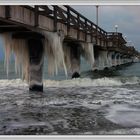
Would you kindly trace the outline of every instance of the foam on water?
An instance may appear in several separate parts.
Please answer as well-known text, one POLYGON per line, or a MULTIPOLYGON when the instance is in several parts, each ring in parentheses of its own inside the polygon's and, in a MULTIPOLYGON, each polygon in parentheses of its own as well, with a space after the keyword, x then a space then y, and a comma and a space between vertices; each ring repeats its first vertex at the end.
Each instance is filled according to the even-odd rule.
POLYGON ((128 79, 123 80, 118 78, 109 78, 105 77, 103 78, 94 79, 86 78, 80 78, 60 81, 50 80, 46 80, 44 81, 44 85, 47 87, 73 87, 77 86, 84 87, 95 86, 93 87, 100 86, 119 86, 133 84, 138 84, 140 81, 140 79, 137 77, 135 77, 128 79))
POLYGON ((118 86, 126 83, 131 79, 127 79, 125 82, 115 78, 104 78, 94 79, 86 78, 80 79, 72 79, 60 81, 46 80, 44 82, 45 87, 44 89, 44 93, 40 94, 28 93, 28 85, 20 79, 12 80, 1 80, 0 83, 0 113, 1 115, 0 120, 1 124, 0 129, 0 134, 86 134, 138 134, 140 133, 139 128, 140 116, 139 117, 140 111, 139 112, 140 101, 135 104, 139 99, 139 90, 129 88, 128 86, 118 86), (120 121, 124 119, 123 123, 120 121), (139 121, 138 123, 135 122, 139 121))
POLYGON ((128 105, 127 104, 125 105, 119 104, 121 105, 116 104, 118 105, 114 105, 107 109, 108 111, 108 115, 107 113, 106 118, 113 122, 117 124, 119 124, 125 127, 140 127, 140 109, 134 106, 128 105))
MULTIPOLYGON (((133 77, 121 79, 119 78, 109 78, 105 77, 103 78, 94 79, 86 78, 80 78, 64 80, 60 81, 54 80, 44 80, 43 82, 45 87, 77 87, 75 86, 82 87, 87 87, 94 86, 92 87, 103 86, 110 86, 108 87, 113 86, 117 86, 128 85, 139 84, 140 80, 139 77, 133 77)), ((6 86, 11 86, 15 87, 22 86, 28 86, 26 82, 19 79, 6 80, 4 79, 5 80, 0 80, 0 85, 1 87, 6 86)))
POLYGON ((27 87, 28 85, 26 82, 20 79, 15 79, 9 80, 3 79, 5 80, 0 80, 0 87, 8 87, 6 86, 15 87, 27 87))

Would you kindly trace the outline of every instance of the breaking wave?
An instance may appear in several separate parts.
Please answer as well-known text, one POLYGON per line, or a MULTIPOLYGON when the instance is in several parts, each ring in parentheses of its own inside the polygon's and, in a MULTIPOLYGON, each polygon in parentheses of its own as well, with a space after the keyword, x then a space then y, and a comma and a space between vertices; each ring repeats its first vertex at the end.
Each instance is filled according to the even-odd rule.
MULTIPOLYGON (((104 86, 102 87, 111 86, 117 86, 130 85, 139 84, 140 82, 140 77, 123 77, 109 78, 105 77, 103 78, 93 79, 87 78, 83 78, 71 79, 59 81, 55 80, 44 80, 43 82, 45 87, 77 87, 75 86, 82 87, 87 87, 94 86, 92 87, 104 86)), ((0 80, 0 86, 4 86, 21 87, 26 87, 29 85, 26 82, 19 79, 6 80, 4 79, 5 80, 0 80)))

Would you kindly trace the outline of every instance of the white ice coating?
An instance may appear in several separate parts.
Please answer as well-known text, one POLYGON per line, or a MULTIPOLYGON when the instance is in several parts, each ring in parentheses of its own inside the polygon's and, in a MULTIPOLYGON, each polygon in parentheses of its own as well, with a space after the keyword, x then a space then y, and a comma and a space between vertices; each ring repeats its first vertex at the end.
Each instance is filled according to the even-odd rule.
MULTIPOLYGON (((65 72, 66 78, 67 76, 67 70, 68 70, 72 69, 71 52, 70 45, 69 47, 64 43, 63 42, 64 36, 63 32, 59 31, 60 32, 54 32, 42 31, 44 32, 40 32, 45 36, 44 44, 45 56, 47 57, 48 63, 48 74, 52 75, 57 74, 58 74, 58 70, 63 68, 65 72)), ((9 33, 3 33, 2 36, 4 41, 5 55, 5 66, 7 74, 8 76, 9 68, 9 63, 11 54, 14 53, 15 57, 15 72, 17 73, 21 73, 22 71, 22 78, 26 80, 27 82, 29 79, 29 57, 28 46, 26 40, 20 39, 12 39, 12 35, 9 33)), ((122 63, 131 62, 131 59, 125 59, 121 60, 120 57, 117 63, 117 58, 116 58, 118 54, 116 54, 114 59, 112 60, 113 51, 108 54, 108 52, 106 51, 100 51, 98 57, 95 61, 94 56, 94 52, 93 43, 79 43, 80 46, 81 44, 81 48, 82 55, 88 62, 91 66, 91 67, 96 68, 100 70, 104 69, 106 67, 110 67, 113 65, 121 64, 122 63)))
POLYGON ((92 68, 95 62, 94 55, 94 49, 93 45, 94 47, 93 43, 81 43, 83 51, 83 54, 82 54, 85 59, 86 61, 87 59, 87 61, 91 66, 92 68))
POLYGON ((114 56, 112 60, 112 66, 116 66, 116 62, 115 51, 114 53, 113 51, 112 56, 114 56))
POLYGON ((113 52, 109 52, 108 57, 108 67, 112 67, 112 58, 113 52))
POLYGON ((99 54, 97 61, 97 65, 99 66, 97 66, 99 70, 102 70, 106 67, 108 67, 108 60, 107 55, 107 51, 100 51, 99 54))
MULTIPOLYGON (((64 56, 66 65, 68 70, 73 73, 73 72, 77 71, 78 73, 80 70, 80 65, 79 60, 75 60, 75 58, 71 58, 72 54, 70 53, 72 53, 70 44, 68 43, 63 43, 64 56)), ((80 44, 76 44, 80 46, 79 50, 81 53, 81 54, 86 61, 91 65, 91 69, 93 66, 95 61, 94 58, 94 54, 93 43, 78 43, 80 44)))
MULTIPOLYGON (((70 55, 71 52, 69 47, 63 47, 63 42, 64 36, 62 32, 54 32, 42 31, 44 32, 40 32, 45 36, 44 44, 45 52, 45 56, 47 57, 48 63, 48 74, 52 75, 57 74, 58 74, 58 70, 64 68, 65 74, 67 77, 67 69, 70 69, 72 64, 70 55)), ((15 72, 18 73, 22 72, 22 78, 28 81, 29 79, 29 56, 28 47, 26 41, 27 40, 19 39, 12 39, 12 35, 9 33, 5 33, 1 36, 3 36, 5 52, 5 65, 7 73, 8 76, 9 70, 9 65, 10 57, 11 53, 14 53, 15 57, 15 72)), ((94 57, 93 44, 91 43, 84 43, 83 42, 81 50, 82 48, 84 53, 84 57, 93 67, 94 61, 94 57)))
MULTIPOLYGON (((80 56, 79 58, 75 58, 72 53, 75 53, 71 50, 72 48, 71 44, 64 42, 63 44, 64 58, 67 69, 69 72, 69 73, 73 74, 75 72, 79 72, 80 74, 80 56)), ((77 47, 79 47, 78 45, 77 47)), ((78 55, 77 53, 76 55, 78 55)))
POLYGON ((42 32, 45 37, 44 45, 45 47, 45 57, 46 55, 48 62, 47 60, 48 64, 48 74, 52 75, 57 74, 58 74, 58 70, 63 68, 64 68, 65 73, 66 77, 68 75, 67 72, 66 63, 65 65, 64 57, 63 44, 62 46, 63 42, 64 36, 62 32, 51 32, 46 31, 42 32))
POLYGON ((104 67, 108 67, 108 58, 107 54, 108 52, 107 51, 103 51, 102 54, 104 56, 102 56, 104 63, 104 67))
POLYGON ((70 45, 69 47, 67 43, 63 43, 63 47, 64 55, 65 63, 68 71, 69 70, 70 72, 71 68, 71 50, 70 45))
POLYGON ((119 65, 118 64, 118 59, 117 58, 119 54, 115 54, 115 66, 119 65))
MULTIPOLYGON (((8 76, 9 71, 9 67, 10 57, 12 53, 14 53, 15 59, 15 72, 18 73, 22 72, 22 79, 25 79, 27 82, 29 79, 29 55, 28 48, 26 40, 20 39, 12 39, 12 35, 9 33, 3 33, 2 36, 4 42, 5 58, 5 66, 7 74, 8 76)), ((65 73, 67 77, 67 71, 64 59, 64 54, 62 46, 63 38, 64 38, 61 32, 59 35, 58 32, 53 33, 45 31, 43 33, 45 37, 44 45, 45 47, 45 55, 47 56, 48 60, 48 73, 53 75, 55 72, 56 74, 58 73, 58 69, 64 67, 65 73)))
POLYGON ((2 37, 4 42, 3 48, 4 46, 5 52, 5 66, 7 74, 7 77, 9 72, 9 67, 10 57, 12 53, 14 53, 15 59, 15 70, 16 74, 22 72, 22 79, 25 79, 27 82, 29 79, 29 55, 28 51, 27 42, 25 40, 21 39, 12 39, 12 35, 9 33, 5 33, 1 35, 3 36, 2 37))

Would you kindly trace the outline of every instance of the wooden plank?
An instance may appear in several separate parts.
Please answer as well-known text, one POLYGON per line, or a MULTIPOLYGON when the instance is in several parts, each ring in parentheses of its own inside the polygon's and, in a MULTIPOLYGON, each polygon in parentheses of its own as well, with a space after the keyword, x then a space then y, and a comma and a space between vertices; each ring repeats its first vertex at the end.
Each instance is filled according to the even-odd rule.
POLYGON ((87 20, 85 18, 85 30, 84 28, 85 36, 85 42, 87 42, 87 20))
POLYGON ((34 18, 35 22, 34 20, 35 25, 33 26, 38 27, 39 23, 39 7, 37 6, 35 6, 35 12, 34 10, 35 17, 34 15, 35 19, 34 18))
POLYGON ((5 6, 0 5, 0 17, 3 17, 4 19, 5 15, 5 6))
POLYGON ((57 7, 57 13, 58 11, 57 15, 58 17, 62 19, 62 20, 66 22, 67 20, 65 13, 66 15, 66 13, 67 12, 62 9, 57 7))
POLYGON ((68 6, 67 8, 67 35, 69 35, 70 29, 70 10, 68 6))
POLYGON ((34 26, 34 12, 33 11, 23 7, 24 6, 11 6, 11 16, 10 20, 20 23, 25 24, 29 26, 34 26))
POLYGON ((39 11, 39 14, 46 15, 54 14, 52 13, 54 12, 50 9, 48 8, 50 7, 46 6, 42 5, 43 6, 38 6, 44 9, 44 11, 39 11))
POLYGON ((77 40, 79 40, 79 34, 80 36, 79 29, 79 25, 80 27, 79 22, 79 13, 77 16, 77 40))
POLYGON ((40 39, 44 39, 44 36, 41 34, 36 32, 30 31, 25 32, 27 31, 25 31, 21 31, 23 32, 16 32, 12 34, 12 37, 16 39, 27 39, 31 38, 40 39))
POLYGON ((54 6, 54 31, 57 31, 57 6, 54 6))
POLYGON ((70 26, 72 24, 76 26, 77 28, 77 18, 74 16, 70 14, 70 26))
POLYGON ((42 15, 39 15, 39 28, 40 28, 50 31, 54 31, 54 23, 53 19, 47 17, 42 15))
POLYGON ((11 16, 10 13, 10 6, 5 6, 5 16, 8 20, 11 16))

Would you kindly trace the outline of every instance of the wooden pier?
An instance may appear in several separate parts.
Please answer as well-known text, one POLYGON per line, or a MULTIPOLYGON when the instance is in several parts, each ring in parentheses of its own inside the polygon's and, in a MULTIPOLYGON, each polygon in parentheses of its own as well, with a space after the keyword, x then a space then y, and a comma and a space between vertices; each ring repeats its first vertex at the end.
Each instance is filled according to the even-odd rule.
MULTIPOLYGON (((99 56, 95 53, 101 51, 114 52, 114 54, 120 54, 120 59, 126 58, 133 61, 132 59, 135 57, 139 57, 139 52, 135 50, 134 46, 126 46, 126 41, 123 36, 122 33, 116 32, 108 32, 104 30, 88 19, 75 10, 69 6, 64 5, 64 6, 51 5, 45 6, 46 5, 28 6, 21 6, 15 5, 5 6, 1 5, 0 8, 0 32, 1 34, 6 33, 10 33, 12 34, 12 38, 19 39, 29 39, 27 40, 34 39, 32 38, 39 40, 44 38, 44 35, 41 33, 44 31, 52 32, 53 33, 57 32, 59 33, 63 32, 64 36, 64 38, 63 42, 67 42, 67 43, 71 42, 80 43, 78 42, 89 43, 93 43, 94 51, 94 56, 98 57, 99 56)), ((29 45, 32 44, 29 40, 28 46, 29 45)), ((40 44, 39 46, 42 46, 41 45, 37 40, 37 44, 40 44)), ((34 57, 35 53, 34 54, 32 53, 34 57)))

